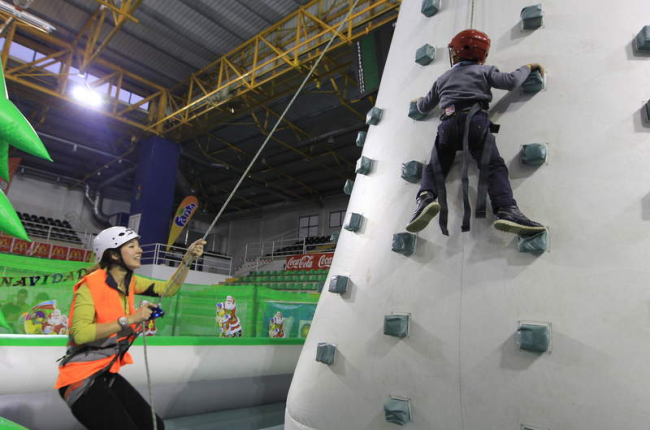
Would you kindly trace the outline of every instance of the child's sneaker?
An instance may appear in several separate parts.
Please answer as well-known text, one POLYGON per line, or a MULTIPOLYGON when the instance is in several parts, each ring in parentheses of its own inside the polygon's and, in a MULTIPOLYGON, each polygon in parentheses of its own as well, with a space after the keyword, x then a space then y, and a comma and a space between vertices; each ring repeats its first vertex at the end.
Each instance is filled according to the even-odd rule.
POLYGON ((517 206, 506 206, 498 209, 494 226, 497 230, 522 235, 533 235, 547 229, 541 224, 530 220, 521 212, 517 206))
POLYGON ((406 227, 407 232, 415 233, 424 229, 432 219, 437 215, 440 210, 440 205, 436 200, 432 193, 424 190, 417 198, 417 204, 415 212, 406 227))

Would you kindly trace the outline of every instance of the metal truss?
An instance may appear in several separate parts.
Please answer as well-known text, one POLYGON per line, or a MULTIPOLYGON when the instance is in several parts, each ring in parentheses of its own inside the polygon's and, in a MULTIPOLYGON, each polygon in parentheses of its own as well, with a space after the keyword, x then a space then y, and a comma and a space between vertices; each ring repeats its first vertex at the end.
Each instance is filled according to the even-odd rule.
MULTIPOLYGON (((100 54, 110 40, 127 20, 137 21, 132 14, 142 0, 123 0, 119 9, 107 0, 95 0, 102 5, 71 44, 22 23, 14 22, 6 32, 2 56, 6 79, 70 102, 80 104, 68 94, 68 76, 72 67, 89 72, 98 78, 87 83, 93 88, 110 84, 105 98, 109 101, 108 105, 96 110, 107 116, 136 128, 156 134, 169 136, 170 132, 182 137, 184 132, 196 131, 196 126, 205 115, 215 110, 226 112, 229 103, 248 93, 264 88, 270 94, 277 95, 280 91, 275 89, 280 78, 305 73, 333 35, 337 37, 328 52, 332 52, 367 34, 371 30, 395 19, 401 0, 361 0, 355 9, 344 22, 345 17, 353 4, 354 0, 313 0, 279 22, 189 77, 186 81, 169 90, 101 59, 100 54), (9 49, 14 40, 45 55, 29 63, 7 64, 9 49), (137 103, 127 105, 119 101, 120 90, 130 91, 144 98, 137 103), (113 27, 106 37, 99 41, 102 26, 109 11, 113 16, 113 27), (53 73, 47 68, 58 63, 62 65, 60 73, 53 73), (339 24, 343 24, 342 31, 337 31, 339 24), (147 104, 147 112, 140 109, 147 104)), ((323 78, 343 70, 332 66, 329 71, 322 70, 323 78)), ((0 13, 0 18, 9 19, 8 15, 0 13)))

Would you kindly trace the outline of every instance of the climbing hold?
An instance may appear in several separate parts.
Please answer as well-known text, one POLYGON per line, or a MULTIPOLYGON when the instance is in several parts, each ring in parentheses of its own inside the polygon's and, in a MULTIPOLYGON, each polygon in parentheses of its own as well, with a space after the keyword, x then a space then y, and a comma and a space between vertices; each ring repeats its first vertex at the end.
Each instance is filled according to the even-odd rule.
POLYGON ((359 131, 356 138, 356 146, 359 147, 363 147, 364 145, 367 133, 366 131, 359 131))
POLYGON ((642 27, 642 30, 638 34, 635 39, 636 49, 643 52, 650 52, 650 25, 642 27))
POLYGON ((522 10, 520 15, 522 20, 522 28, 525 30, 533 30, 538 28, 542 26, 543 22, 543 12, 541 4, 537 4, 532 6, 524 7, 522 10))
POLYGON ((317 348, 316 361, 329 365, 333 364, 336 350, 336 346, 332 344, 322 342, 318 344, 317 348))
POLYGON ((434 15, 439 11, 440 7, 440 0, 423 0, 422 3, 421 9, 421 13, 425 15, 426 17, 430 17, 434 15))
POLYGON ((345 194, 350 195, 351 195, 354 185, 354 181, 347 179, 343 189, 345 194))
POLYGON ((406 337, 408 335, 409 321, 409 314, 391 314, 384 316, 384 334, 387 335, 402 338, 406 337))
POLYGON ((369 125, 377 125, 380 121, 383 115, 383 109, 377 108, 378 107, 374 107, 367 113, 366 118, 366 124, 369 125))
POLYGON ((540 166, 546 162, 547 154, 547 146, 544 144, 535 143, 531 144, 527 144, 522 146, 520 153, 520 159, 522 164, 532 166, 540 166))
POLYGON ((425 66, 429 64, 434 61, 435 57, 435 48, 428 44, 426 44, 417 49, 415 57, 415 62, 421 65, 425 66))
POLYGON ((419 121, 426 119, 427 115, 419 111, 417 107, 417 102, 413 101, 411 101, 409 107, 409 111, 408 116, 412 119, 419 121))
POLYGON ((649 122, 650 122, 650 101, 648 101, 645 105, 645 110, 644 108, 645 116, 645 120, 649 122))
POLYGON ((548 429, 544 429, 527 425, 522 424, 521 426, 521 430, 550 430, 548 429))
POLYGON ((543 78, 538 70, 534 70, 536 71, 531 72, 527 78, 522 85, 522 91, 525 93, 535 93, 541 91, 545 86, 544 78, 543 78))
POLYGON ((543 353, 549 350, 551 339, 551 335, 550 324, 520 323, 517 333, 517 343, 520 349, 526 351, 543 353))
POLYGON ((417 161, 413 160, 402 164, 402 172, 401 177, 408 182, 413 183, 417 183, 421 179, 422 175, 423 168, 423 164, 417 161))
POLYGON ((329 292, 341 294, 346 293, 349 282, 349 278, 347 276, 337 275, 330 278, 329 288, 329 292))
POLYGON ((363 218, 363 216, 357 213, 351 213, 349 217, 347 222, 344 227, 347 230, 352 232, 356 232, 360 229, 363 218))
POLYGON ((372 160, 366 157, 363 156, 357 161, 355 173, 360 174, 366 175, 371 171, 372 167, 372 160))
POLYGON ((526 236, 518 235, 518 248, 519 252, 529 253, 534 254, 540 254, 546 251, 548 242, 548 232, 545 230, 534 235, 526 236))
POLYGON ((412 233, 402 232, 404 233, 398 233, 393 235, 392 251, 408 256, 412 255, 415 251, 416 241, 417 236, 412 233))

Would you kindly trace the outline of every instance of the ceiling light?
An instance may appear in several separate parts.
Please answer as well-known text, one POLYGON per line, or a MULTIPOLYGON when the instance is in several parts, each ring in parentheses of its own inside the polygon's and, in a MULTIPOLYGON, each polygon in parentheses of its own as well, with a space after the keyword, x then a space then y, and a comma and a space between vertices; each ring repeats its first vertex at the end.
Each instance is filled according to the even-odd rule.
POLYGON ((102 99, 101 95, 89 88, 81 85, 78 85, 72 88, 72 96, 77 100, 83 103, 93 107, 98 107, 102 105, 102 99))
POLYGON ((0 0, 0 11, 7 13, 11 15, 17 19, 38 29, 46 33, 50 33, 57 29, 47 22, 23 10, 20 10, 14 6, 10 4, 0 0))

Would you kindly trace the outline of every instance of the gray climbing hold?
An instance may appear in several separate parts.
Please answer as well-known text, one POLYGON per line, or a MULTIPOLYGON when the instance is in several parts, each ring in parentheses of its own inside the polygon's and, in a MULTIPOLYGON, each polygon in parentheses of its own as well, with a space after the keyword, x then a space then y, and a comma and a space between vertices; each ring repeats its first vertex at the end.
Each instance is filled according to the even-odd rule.
POLYGON ((429 64, 434 61, 435 57, 435 48, 428 44, 426 44, 417 49, 415 56, 415 62, 421 65, 425 66, 429 64))
POLYGON ((408 116, 412 119, 419 121, 426 119, 427 115, 419 111, 417 107, 417 102, 413 101, 411 101, 409 107, 409 109, 408 116))
POLYGON ((329 292, 340 294, 346 293, 349 282, 349 278, 341 275, 337 275, 330 278, 329 288, 329 292))
POLYGON ((544 87, 544 79, 538 70, 534 70, 536 71, 531 72, 527 78, 522 84, 522 91, 525 93, 535 93, 541 91, 544 87))
POLYGON ((357 213, 351 213, 346 224, 344 226, 345 229, 352 232, 356 232, 360 229, 363 218, 363 216, 357 213))
POLYGON ((398 253, 408 256, 412 255, 415 251, 416 241, 417 236, 412 233, 405 232, 399 233, 393 235, 392 247, 391 250, 398 253))
POLYGON ((387 335, 402 338, 406 337, 408 335, 409 319, 409 315, 401 314, 393 314, 389 315, 384 315, 384 334, 387 335))
POLYGON ((517 343, 520 349, 526 351, 542 353, 548 351, 549 347, 550 347, 551 335, 550 325, 542 324, 537 324, 525 323, 519 325, 517 332, 517 343))
POLYGON ((648 101, 645 105, 645 110, 644 108, 645 116, 645 120, 649 122, 650 122, 650 101, 648 101))
POLYGON ((352 194, 352 192, 354 185, 354 181, 350 180, 346 180, 344 187, 344 189, 343 189, 345 194, 350 195, 352 194))
POLYGON ((366 118, 366 124, 369 125, 377 125, 380 121, 383 115, 383 109, 377 108, 378 107, 374 107, 367 113, 366 118))
POLYGON ((522 146, 520 153, 520 159, 522 164, 532 166, 540 166, 546 162, 547 154, 547 145, 538 143, 534 143, 532 144, 527 144, 522 146))
POLYGON ((533 30, 538 28, 543 25, 543 12, 541 3, 523 8, 520 15, 523 23, 522 28, 525 30, 533 30))
POLYGON ((423 163, 414 160, 402 164, 402 170, 401 177, 408 182, 413 183, 417 183, 421 179, 423 170, 423 163))
POLYGON ((372 160, 364 156, 362 156, 357 162, 356 166, 355 173, 360 174, 366 175, 371 172, 373 162, 372 160))
POLYGON ((635 39, 636 45, 636 50, 644 52, 650 52, 650 26, 644 26, 638 34, 635 39))
POLYGON ((332 344, 321 342, 323 343, 318 343, 316 357, 316 361, 329 365, 333 364, 336 350, 336 346, 332 344))
POLYGON ((364 145, 367 133, 366 131, 359 131, 356 138, 356 146, 359 147, 363 147, 364 145))
POLYGON ((421 9, 421 13, 428 17, 434 16, 440 9, 440 0, 423 0, 422 3, 421 9))
POLYGON ((536 234, 528 236, 518 235, 518 248, 519 252, 535 254, 540 254, 546 251, 548 244, 548 232, 545 230, 536 234))

